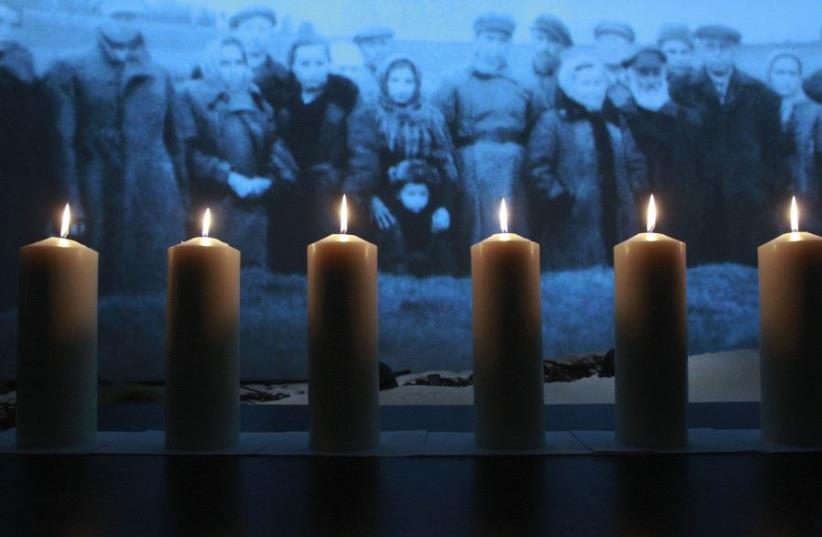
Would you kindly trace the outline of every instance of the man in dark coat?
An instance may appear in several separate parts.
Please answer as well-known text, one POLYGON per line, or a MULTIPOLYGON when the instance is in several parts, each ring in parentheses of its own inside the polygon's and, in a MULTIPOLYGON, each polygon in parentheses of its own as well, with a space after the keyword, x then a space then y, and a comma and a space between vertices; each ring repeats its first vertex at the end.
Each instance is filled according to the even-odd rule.
POLYGON ((21 23, 21 11, 0 0, 0 182, 3 188, 0 198, 0 216, 2 220, 2 233, 0 237, 0 309, 16 307, 17 285, 17 250, 23 245, 45 235, 51 215, 35 209, 43 203, 42 193, 35 191, 34 178, 30 168, 32 157, 32 142, 31 119, 36 96, 36 80, 31 51, 15 39, 17 30, 21 23))
MULTIPOLYGON (((292 191, 283 193, 269 220, 271 227, 269 235, 271 247, 269 259, 274 272, 304 273, 306 262, 306 245, 339 230, 338 210, 342 194, 342 183, 348 158, 347 139, 347 119, 358 103, 358 87, 347 78, 329 73, 330 61, 328 42, 314 35, 306 35, 297 39, 291 47, 288 56, 288 64, 292 74, 291 91, 281 112, 284 139, 298 166, 298 178, 292 191)), ((352 212, 351 229, 355 229, 366 221, 368 215, 360 208, 352 212)))
POLYGON ((784 224, 782 212, 775 210, 785 204, 787 178, 779 116, 779 99, 769 88, 735 67, 734 58, 741 36, 735 29, 719 25, 700 27, 695 33, 697 45, 704 67, 687 80, 675 80, 672 84, 671 96, 680 104, 695 109, 700 121, 698 157, 707 190, 703 194, 704 233, 712 237, 707 253, 708 261, 755 264, 757 247, 773 237, 778 232, 777 221, 784 224))
POLYGON ((803 90, 811 99, 820 104, 822 104, 822 69, 819 69, 807 77, 803 84, 803 90))
POLYGON ((557 73, 562 52, 573 46, 573 40, 568 29, 562 21, 555 16, 544 14, 537 17, 531 27, 531 35, 535 53, 532 62, 532 68, 537 87, 536 97, 544 99, 543 107, 547 110, 553 107, 556 98, 557 88, 557 73))
POLYGON ((703 214, 705 193, 700 182, 696 156, 698 119, 695 112, 672 102, 669 96, 666 56, 657 48, 648 47, 639 50, 624 63, 627 70, 628 85, 633 97, 621 108, 636 142, 646 159, 648 172, 648 191, 641 194, 636 207, 644 221, 647 196, 652 192, 663 210, 658 229, 688 243, 688 261, 692 266, 704 261, 704 248, 711 237, 694 235, 700 229, 697 223, 705 219, 707 215, 703 214))
POLYGON ((78 218, 84 219, 86 231, 81 239, 101 253, 101 289, 103 293, 140 293, 164 289, 166 276, 166 248, 184 238, 187 186, 183 153, 174 113, 175 95, 169 75, 150 59, 143 37, 136 25, 144 11, 140 0, 108 0, 101 5, 102 24, 98 29, 95 46, 74 58, 57 62, 49 71, 45 81, 53 115, 52 135, 55 146, 55 171, 78 218))

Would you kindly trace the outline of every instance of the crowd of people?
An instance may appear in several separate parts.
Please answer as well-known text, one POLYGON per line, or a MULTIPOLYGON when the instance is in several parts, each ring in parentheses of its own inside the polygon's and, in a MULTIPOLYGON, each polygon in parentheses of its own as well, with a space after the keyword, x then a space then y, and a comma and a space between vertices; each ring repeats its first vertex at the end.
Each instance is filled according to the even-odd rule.
POLYGON ((740 70, 734 59, 743 36, 729 25, 664 26, 654 46, 638 46, 633 29, 626 23, 605 21, 596 26, 593 47, 577 47, 563 21, 546 14, 532 22, 532 77, 514 76, 508 64, 517 21, 505 14, 487 13, 474 20, 473 54, 432 88, 425 88, 420 67, 412 57, 398 54, 392 30, 381 27, 365 28, 349 41, 330 42, 310 31, 296 35, 283 64, 268 53, 278 17, 268 6, 247 6, 228 18, 228 32, 209 46, 187 80, 175 81, 151 56, 141 30, 146 8, 141 0, 103 0, 96 39, 83 54, 60 59, 38 78, 30 51, 15 39, 24 13, 0 1, 0 176, 4 182, 2 265, 14 263, 18 246, 42 234, 41 222, 63 199, 72 203, 77 237, 101 252, 101 282, 103 293, 142 293, 163 287, 166 247, 198 232, 196 221, 206 206, 216 215, 216 235, 243 251, 243 265, 284 273, 303 273, 307 244, 336 230, 340 196, 347 193, 353 206, 350 230, 379 244, 381 270, 416 275, 467 274, 469 245, 499 231, 497 209, 504 197, 511 207, 511 229, 541 242, 544 268, 557 271, 611 263, 612 246, 640 229, 649 193, 654 193, 663 211, 661 230, 688 242, 689 264, 720 262, 755 263, 756 247, 785 227, 783 209, 791 193, 803 200, 809 228, 822 220, 822 73, 806 74, 801 57, 789 50, 772 51, 763 81, 740 70))

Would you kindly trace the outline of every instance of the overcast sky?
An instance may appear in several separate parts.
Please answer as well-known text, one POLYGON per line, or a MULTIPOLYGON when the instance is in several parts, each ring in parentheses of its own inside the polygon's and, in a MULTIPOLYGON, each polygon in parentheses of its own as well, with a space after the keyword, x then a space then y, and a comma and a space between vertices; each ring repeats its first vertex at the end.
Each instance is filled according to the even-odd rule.
POLYGON ((527 28, 534 17, 541 12, 548 12, 559 16, 567 22, 576 41, 583 43, 590 41, 594 24, 600 19, 620 19, 633 24, 640 41, 653 41, 660 25, 669 22, 682 22, 694 26, 709 22, 731 23, 743 33, 744 41, 748 43, 819 40, 822 27, 822 0, 580 0, 267 0, 189 0, 192 4, 206 6, 229 12, 250 3, 270 4, 280 15, 290 14, 296 24, 306 20, 314 22, 319 31, 330 36, 347 36, 363 25, 380 23, 392 26, 400 39, 464 40, 471 38, 471 20, 479 13, 489 10, 504 10, 515 16, 520 25, 515 38, 521 41, 528 38, 527 28))

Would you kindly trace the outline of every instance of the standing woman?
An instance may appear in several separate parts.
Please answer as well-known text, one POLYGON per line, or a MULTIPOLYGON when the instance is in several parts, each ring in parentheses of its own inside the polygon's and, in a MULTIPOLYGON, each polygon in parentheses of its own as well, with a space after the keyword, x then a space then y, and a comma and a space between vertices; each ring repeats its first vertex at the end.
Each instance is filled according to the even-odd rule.
POLYGON ((822 223, 822 106, 809 99, 802 89, 803 63, 796 54, 786 50, 777 50, 770 55, 767 67, 767 80, 772 89, 778 94, 781 100, 780 111, 782 130, 786 138, 788 165, 792 192, 799 196, 811 210, 807 213, 807 220, 817 225, 822 223))
POLYGON ((273 111, 255 83, 242 43, 236 37, 225 37, 210 45, 201 68, 204 77, 187 83, 182 92, 182 99, 189 113, 191 129, 186 134, 188 162, 191 180, 192 200, 196 214, 209 205, 217 215, 214 228, 217 235, 242 251, 243 266, 267 267, 268 204, 274 193, 273 183, 293 183, 296 179, 296 165, 278 135, 273 111))
POLYGON ((453 196, 458 180, 451 139, 442 112, 421 97, 422 74, 416 64, 407 57, 396 55, 386 59, 378 73, 379 99, 374 105, 361 107, 349 118, 348 139, 350 157, 346 188, 360 204, 369 207, 373 232, 378 235, 397 225, 395 202, 390 177, 391 170, 407 159, 424 160, 435 169, 440 180, 431 202, 435 204, 430 227, 438 232, 447 230, 450 226, 453 196))
POLYGON ((541 116, 531 135, 528 147, 528 173, 533 195, 539 196, 554 215, 544 236, 539 239, 542 244, 544 266, 550 270, 563 270, 611 264, 613 246, 636 231, 636 195, 646 189, 646 163, 635 143, 627 124, 611 101, 607 99, 608 81, 605 66, 596 58, 582 53, 564 58, 559 74, 560 90, 555 108, 541 116))
MULTIPOLYGON (((348 160, 347 119, 359 101, 359 94, 356 84, 343 76, 330 73, 330 52, 328 42, 315 35, 307 34, 300 37, 292 44, 288 56, 288 63, 292 78, 290 90, 281 117, 284 139, 298 166, 298 176, 294 188, 279 198, 276 207, 272 208, 271 229, 269 235, 271 268, 276 272, 304 274, 306 263, 306 246, 311 243, 339 229, 338 213, 346 164, 348 160)), ((361 215, 353 213, 351 225, 356 226, 361 215)))
POLYGON ((171 79, 166 71, 151 59, 140 26, 146 11, 142 0, 104 0, 99 8, 100 22, 93 47, 79 55, 57 62, 48 72, 45 82, 50 99, 51 135, 55 157, 55 174, 65 189, 73 210, 85 225, 84 242, 101 253, 100 280, 102 293, 138 294, 162 290, 166 281, 166 248, 184 238, 188 191, 183 150, 174 109, 176 99, 171 79))

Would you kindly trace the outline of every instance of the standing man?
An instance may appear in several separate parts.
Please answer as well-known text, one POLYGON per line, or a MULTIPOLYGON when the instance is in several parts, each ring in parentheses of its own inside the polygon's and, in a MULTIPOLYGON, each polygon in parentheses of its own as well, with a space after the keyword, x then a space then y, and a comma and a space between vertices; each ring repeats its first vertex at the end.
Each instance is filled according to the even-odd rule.
POLYGON ((656 44, 667 59, 666 64, 669 79, 690 76, 694 69, 694 56, 693 41, 691 33, 687 26, 674 24, 664 26, 661 30, 656 44))
POLYGON ((457 163, 460 176, 458 207, 460 265, 464 271, 468 265, 468 246, 499 231, 498 209, 501 198, 505 198, 512 204, 511 227, 515 230, 522 229, 526 223, 521 177, 527 139, 540 110, 533 96, 533 92, 511 75, 508 66, 508 56, 515 25, 513 18, 508 15, 490 13, 478 17, 474 23, 474 53, 470 64, 446 75, 440 88, 434 94, 433 101, 443 112, 457 150, 457 163))
POLYGON ((700 225, 710 215, 702 214, 705 192, 701 183, 696 162, 697 120, 695 113, 673 102, 669 96, 667 60, 661 50, 650 46, 638 51, 624 62, 627 72, 628 85, 633 97, 622 110, 639 149, 646 159, 647 167, 648 191, 642 192, 635 202, 640 216, 639 221, 643 221, 648 194, 654 193, 664 211, 664 228, 666 232, 688 242, 688 262, 693 265, 702 263, 705 259, 703 248, 711 238, 709 234, 699 235, 700 225))
POLYGON ((560 63, 560 55, 567 49, 573 46, 573 42, 570 32, 561 20, 551 15, 544 14, 537 17, 531 27, 532 41, 535 53, 532 62, 532 67, 538 88, 535 97, 544 99, 543 106, 547 109, 553 107, 556 99, 557 87, 557 74, 560 63))
POLYGON ((140 27, 146 9, 141 0, 105 0, 99 7, 100 20, 94 45, 87 51, 73 58, 57 62, 48 72, 45 83, 50 100, 52 139, 55 146, 55 176, 61 181, 74 212, 86 226, 85 243, 101 252, 101 292, 106 293, 140 294, 163 289, 166 278, 166 248, 184 238, 187 190, 183 151, 174 114, 175 94, 168 73, 151 60, 140 27))
POLYGON ((698 113, 700 123, 698 157, 707 189, 703 197, 702 213, 706 215, 707 232, 711 234, 710 249, 707 253, 710 261, 756 264, 756 248, 774 236, 777 231, 777 221, 784 226, 783 212, 775 210, 786 205, 786 169, 781 132, 778 97, 762 83, 736 68, 735 57, 741 38, 738 30, 722 25, 707 25, 696 30, 697 48, 703 67, 691 78, 674 80, 670 95, 681 105, 692 108, 698 113))
POLYGON ((822 104, 822 69, 819 69, 811 74, 805 81, 803 85, 803 89, 806 94, 817 103, 822 104))
POLYGON ((394 40, 395 34, 392 29, 384 26, 371 26, 360 29, 354 36, 353 41, 362 53, 366 67, 376 77, 383 61, 386 58, 394 52, 395 44, 394 40))
MULTIPOLYGON (((306 245, 339 229, 338 211, 342 194, 342 183, 348 158, 347 139, 347 127, 348 117, 359 101, 357 86, 346 77, 330 73, 330 53, 327 41, 310 33, 299 38, 291 46, 288 56, 288 64, 294 79, 293 91, 289 94, 281 114, 284 140, 298 166, 297 181, 292 190, 282 192, 270 218, 270 244, 269 261, 274 272, 303 274, 306 266, 306 245)), ((362 209, 353 210, 350 229, 364 224, 368 216, 362 209)))
POLYGON ((21 246, 44 234, 50 217, 37 209, 44 201, 41 193, 35 191, 30 167, 33 157, 31 121, 34 105, 36 82, 31 51, 17 40, 17 34, 22 23, 22 9, 3 0, 0 0, 0 182, 3 188, 3 194, 0 198, 0 211, 3 233, 0 237, 0 310, 15 307, 17 303, 17 253, 21 246), (42 233, 35 233, 35 228, 42 233))
POLYGON ((630 98, 630 92, 627 87, 624 68, 622 64, 632 51, 636 38, 634 30, 626 23, 615 21, 604 21, 597 24, 594 31, 596 55, 605 66, 608 77, 608 98, 618 107, 623 106, 630 98))
POLYGON ((253 72, 255 83, 268 103, 275 111, 280 109, 284 104, 287 93, 288 69, 270 56, 269 50, 278 18, 273 10, 265 6, 251 6, 239 10, 229 18, 229 27, 233 35, 241 41, 246 52, 249 65, 253 72))

